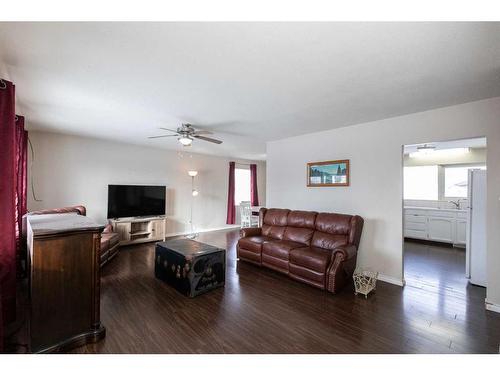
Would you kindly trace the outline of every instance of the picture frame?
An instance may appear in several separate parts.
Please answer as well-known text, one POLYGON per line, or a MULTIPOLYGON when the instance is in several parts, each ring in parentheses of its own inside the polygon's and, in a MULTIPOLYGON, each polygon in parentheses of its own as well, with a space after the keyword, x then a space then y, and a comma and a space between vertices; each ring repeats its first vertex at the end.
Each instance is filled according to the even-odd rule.
POLYGON ((327 187, 350 186, 350 161, 346 159, 344 160, 337 160, 307 163, 307 187, 327 187))

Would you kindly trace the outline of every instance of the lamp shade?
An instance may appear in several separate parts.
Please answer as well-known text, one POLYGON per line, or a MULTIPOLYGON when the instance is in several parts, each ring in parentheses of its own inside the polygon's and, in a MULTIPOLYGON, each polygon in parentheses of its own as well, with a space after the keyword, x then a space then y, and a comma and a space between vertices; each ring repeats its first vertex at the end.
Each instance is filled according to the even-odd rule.
POLYGON ((190 170, 189 172, 188 170, 188 175, 192 177, 193 177, 197 176, 198 172, 199 171, 194 170, 190 170))

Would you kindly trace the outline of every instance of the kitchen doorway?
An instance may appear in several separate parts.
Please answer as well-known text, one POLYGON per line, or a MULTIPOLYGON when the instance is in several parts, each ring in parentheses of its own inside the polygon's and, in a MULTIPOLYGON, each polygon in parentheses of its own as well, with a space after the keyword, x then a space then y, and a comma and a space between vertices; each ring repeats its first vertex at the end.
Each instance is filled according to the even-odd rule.
POLYGON ((408 286, 435 291, 441 295, 468 295, 471 290, 483 289, 482 294, 486 286, 486 152, 487 146, 485 137, 404 145, 403 150, 403 264, 405 282, 408 286))

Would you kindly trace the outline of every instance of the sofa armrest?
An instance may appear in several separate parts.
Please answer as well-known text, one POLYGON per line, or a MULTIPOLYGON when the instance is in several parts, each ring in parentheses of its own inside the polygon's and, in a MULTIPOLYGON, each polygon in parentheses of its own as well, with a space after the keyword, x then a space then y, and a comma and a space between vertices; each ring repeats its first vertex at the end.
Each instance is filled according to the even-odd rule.
POLYGON ((339 246, 332 251, 330 263, 327 270, 326 290, 336 294, 351 278, 356 266, 357 247, 353 245, 347 245, 343 246, 339 246))
POLYGON ((260 236, 261 234, 261 228, 251 227, 249 228, 242 228, 240 231, 240 238, 248 237, 253 236, 260 236))
POLYGON ((357 255, 357 247, 353 245, 344 245, 346 246, 341 246, 334 249, 332 253, 332 260, 339 252, 344 256, 344 260, 347 260, 352 258, 357 255))
POLYGON ((111 223, 107 223, 102 233, 114 233, 113 231, 113 227, 111 223))

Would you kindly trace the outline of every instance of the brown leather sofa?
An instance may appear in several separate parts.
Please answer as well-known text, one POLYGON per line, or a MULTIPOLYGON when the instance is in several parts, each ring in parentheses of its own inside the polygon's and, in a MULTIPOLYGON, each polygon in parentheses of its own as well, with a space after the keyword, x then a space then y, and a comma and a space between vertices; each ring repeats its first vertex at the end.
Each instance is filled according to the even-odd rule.
MULTIPOLYGON (((118 253, 119 241, 119 237, 118 233, 114 232, 112 225, 108 223, 104 229, 101 235, 100 248, 100 265, 101 267, 113 258, 118 253)), ((86 216, 86 207, 79 205, 81 206, 74 206, 51 209, 30 212, 26 215, 56 214, 61 213, 76 213, 80 215, 86 216)), ((25 223, 23 223, 23 228, 25 227, 25 223)))
POLYGON ((291 278, 334 293, 338 292, 351 278, 356 264, 356 258, 364 221, 360 216, 331 213, 320 213, 309 211, 293 211, 286 209, 268 209, 262 208, 259 213, 259 228, 243 228, 240 233, 241 237, 237 245, 237 253, 239 260, 245 261, 269 268, 287 275, 291 278))

